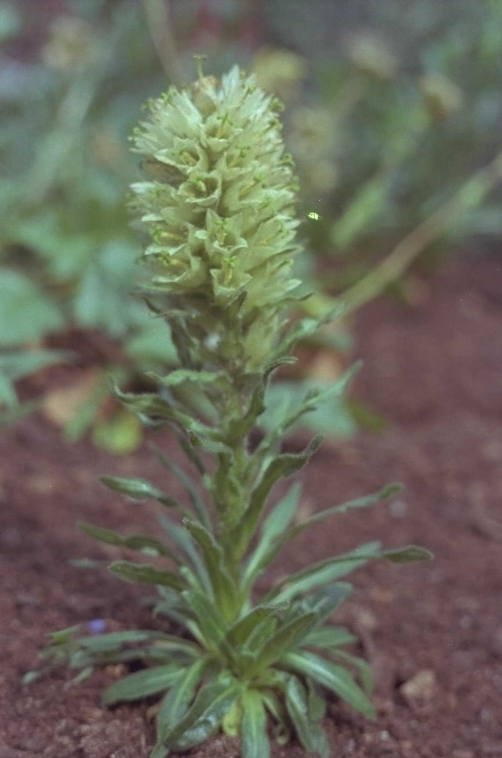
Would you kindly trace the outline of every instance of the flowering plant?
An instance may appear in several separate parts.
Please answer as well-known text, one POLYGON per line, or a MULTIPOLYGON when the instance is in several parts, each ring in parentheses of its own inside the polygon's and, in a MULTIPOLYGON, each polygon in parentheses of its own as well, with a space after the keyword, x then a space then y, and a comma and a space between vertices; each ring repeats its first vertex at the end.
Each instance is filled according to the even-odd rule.
POLYGON ((259 600, 255 600, 254 585, 290 540, 315 523, 379 501, 397 490, 393 484, 375 494, 321 511, 300 522, 292 522, 301 495, 297 482, 265 516, 267 500, 276 482, 301 470, 322 441, 316 437, 301 453, 281 452, 282 436, 299 417, 315 408, 330 393, 342 393, 353 370, 329 389, 310 390, 302 402, 252 446, 250 437, 266 407, 267 384, 274 370, 295 360, 289 356, 297 340, 319 328, 320 320, 304 319, 288 325, 286 314, 299 283, 292 276, 293 258, 302 251, 295 237, 296 185, 290 158, 285 155, 277 113, 279 107, 235 66, 220 82, 206 75, 182 92, 174 88, 149 104, 149 117, 132 135, 133 150, 142 156, 145 180, 133 185, 131 206, 148 238, 142 257, 146 268, 143 296, 156 317, 168 320, 182 368, 155 378, 158 391, 134 395, 115 388, 118 398, 148 426, 170 426, 199 478, 199 485, 158 451, 161 462, 185 482, 191 510, 142 479, 102 478, 107 486, 135 499, 154 498, 168 511, 181 513, 182 523, 162 514, 169 541, 143 535, 124 537, 96 526, 81 524, 83 530, 99 540, 160 558, 161 563, 113 562, 109 569, 124 580, 156 585, 161 598, 154 608, 184 630, 180 636, 154 631, 134 631, 75 638, 75 628, 55 634, 46 654, 89 673, 95 663, 142 659, 150 665, 111 685, 102 696, 105 704, 164 693, 157 712, 157 741, 150 758, 163 758, 171 751, 186 751, 218 731, 241 736, 243 758, 269 756, 268 719, 279 743, 295 734, 305 749, 328 757, 328 742, 320 724, 326 706, 325 693, 331 691, 371 718, 371 673, 366 662, 342 650, 354 637, 345 628, 327 623, 352 588, 340 578, 377 557, 399 562, 428 558, 430 553, 414 546, 386 551, 376 541, 316 563, 275 582, 259 600), (184 387, 196 391, 209 411, 197 414, 185 400, 184 387))

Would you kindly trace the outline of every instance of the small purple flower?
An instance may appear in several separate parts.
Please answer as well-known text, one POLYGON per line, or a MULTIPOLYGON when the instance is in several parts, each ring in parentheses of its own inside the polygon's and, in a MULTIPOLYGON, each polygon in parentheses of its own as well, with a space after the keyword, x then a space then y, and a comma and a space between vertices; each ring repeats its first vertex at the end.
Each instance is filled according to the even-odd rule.
POLYGON ((106 622, 102 619, 95 619, 86 623, 86 627, 91 634, 96 635, 102 633, 106 628, 106 622))

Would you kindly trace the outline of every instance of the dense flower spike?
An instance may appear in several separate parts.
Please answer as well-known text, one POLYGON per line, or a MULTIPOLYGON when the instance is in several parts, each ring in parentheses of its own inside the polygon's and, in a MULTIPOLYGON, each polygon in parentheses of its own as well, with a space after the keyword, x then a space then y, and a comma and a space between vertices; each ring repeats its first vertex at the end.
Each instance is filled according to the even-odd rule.
POLYGON ((235 66, 220 82, 213 77, 203 77, 182 92, 173 87, 164 95, 149 103, 149 117, 133 135, 133 150, 144 157, 142 168, 149 179, 131 185, 134 195, 131 205, 151 239, 142 255, 152 274, 148 289, 170 295, 170 306, 191 313, 192 335, 196 334, 200 343, 220 345, 228 329, 228 312, 240 330, 239 339, 243 346, 242 362, 250 371, 260 368, 277 339, 281 322, 280 313, 288 303, 288 293, 299 284, 291 275, 293 256, 301 250, 294 239, 298 223, 294 214, 296 183, 290 157, 285 154, 277 112, 281 104, 256 87, 253 77, 247 77, 235 66))

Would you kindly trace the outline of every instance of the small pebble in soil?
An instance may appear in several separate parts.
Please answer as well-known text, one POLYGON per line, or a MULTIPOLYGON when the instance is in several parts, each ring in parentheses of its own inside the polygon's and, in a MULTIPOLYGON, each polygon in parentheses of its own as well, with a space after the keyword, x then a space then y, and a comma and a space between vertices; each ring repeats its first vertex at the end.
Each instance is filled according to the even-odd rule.
POLYGON ((412 704, 416 701, 424 701, 431 700, 435 694, 436 684, 436 676, 434 671, 430 669, 423 669, 405 682, 400 688, 400 693, 408 704, 412 704))

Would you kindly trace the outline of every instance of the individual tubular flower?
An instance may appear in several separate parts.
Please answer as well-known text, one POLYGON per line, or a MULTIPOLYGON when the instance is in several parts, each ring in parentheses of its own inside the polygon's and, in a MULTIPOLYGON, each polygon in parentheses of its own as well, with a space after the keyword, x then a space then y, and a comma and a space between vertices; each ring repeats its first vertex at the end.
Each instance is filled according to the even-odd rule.
POLYGON ((196 83, 180 92, 172 86, 167 93, 149 103, 149 118, 132 134, 133 150, 144 157, 142 167, 148 179, 132 185, 133 197, 131 206, 151 238, 142 256, 151 274, 147 288, 152 291, 169 295, 169 307, 191 314, 186 327, 204 353, 204 346, 218 344, 216 362, 227 354, 235 361, 236 342, 240 345, 240 362, 250 371, 259 369, 278 340, 282 311, 290 299, 289 292, 299 284, 291 275, 293 256, 301 251, 294 238, 298 224, 294 213, 296 185, 290 158, 285 154, 277 112, 280 104, 256 87, 254 77, 247 77, 235 66, 220 82, 212 77, 200 77, 196 83))

